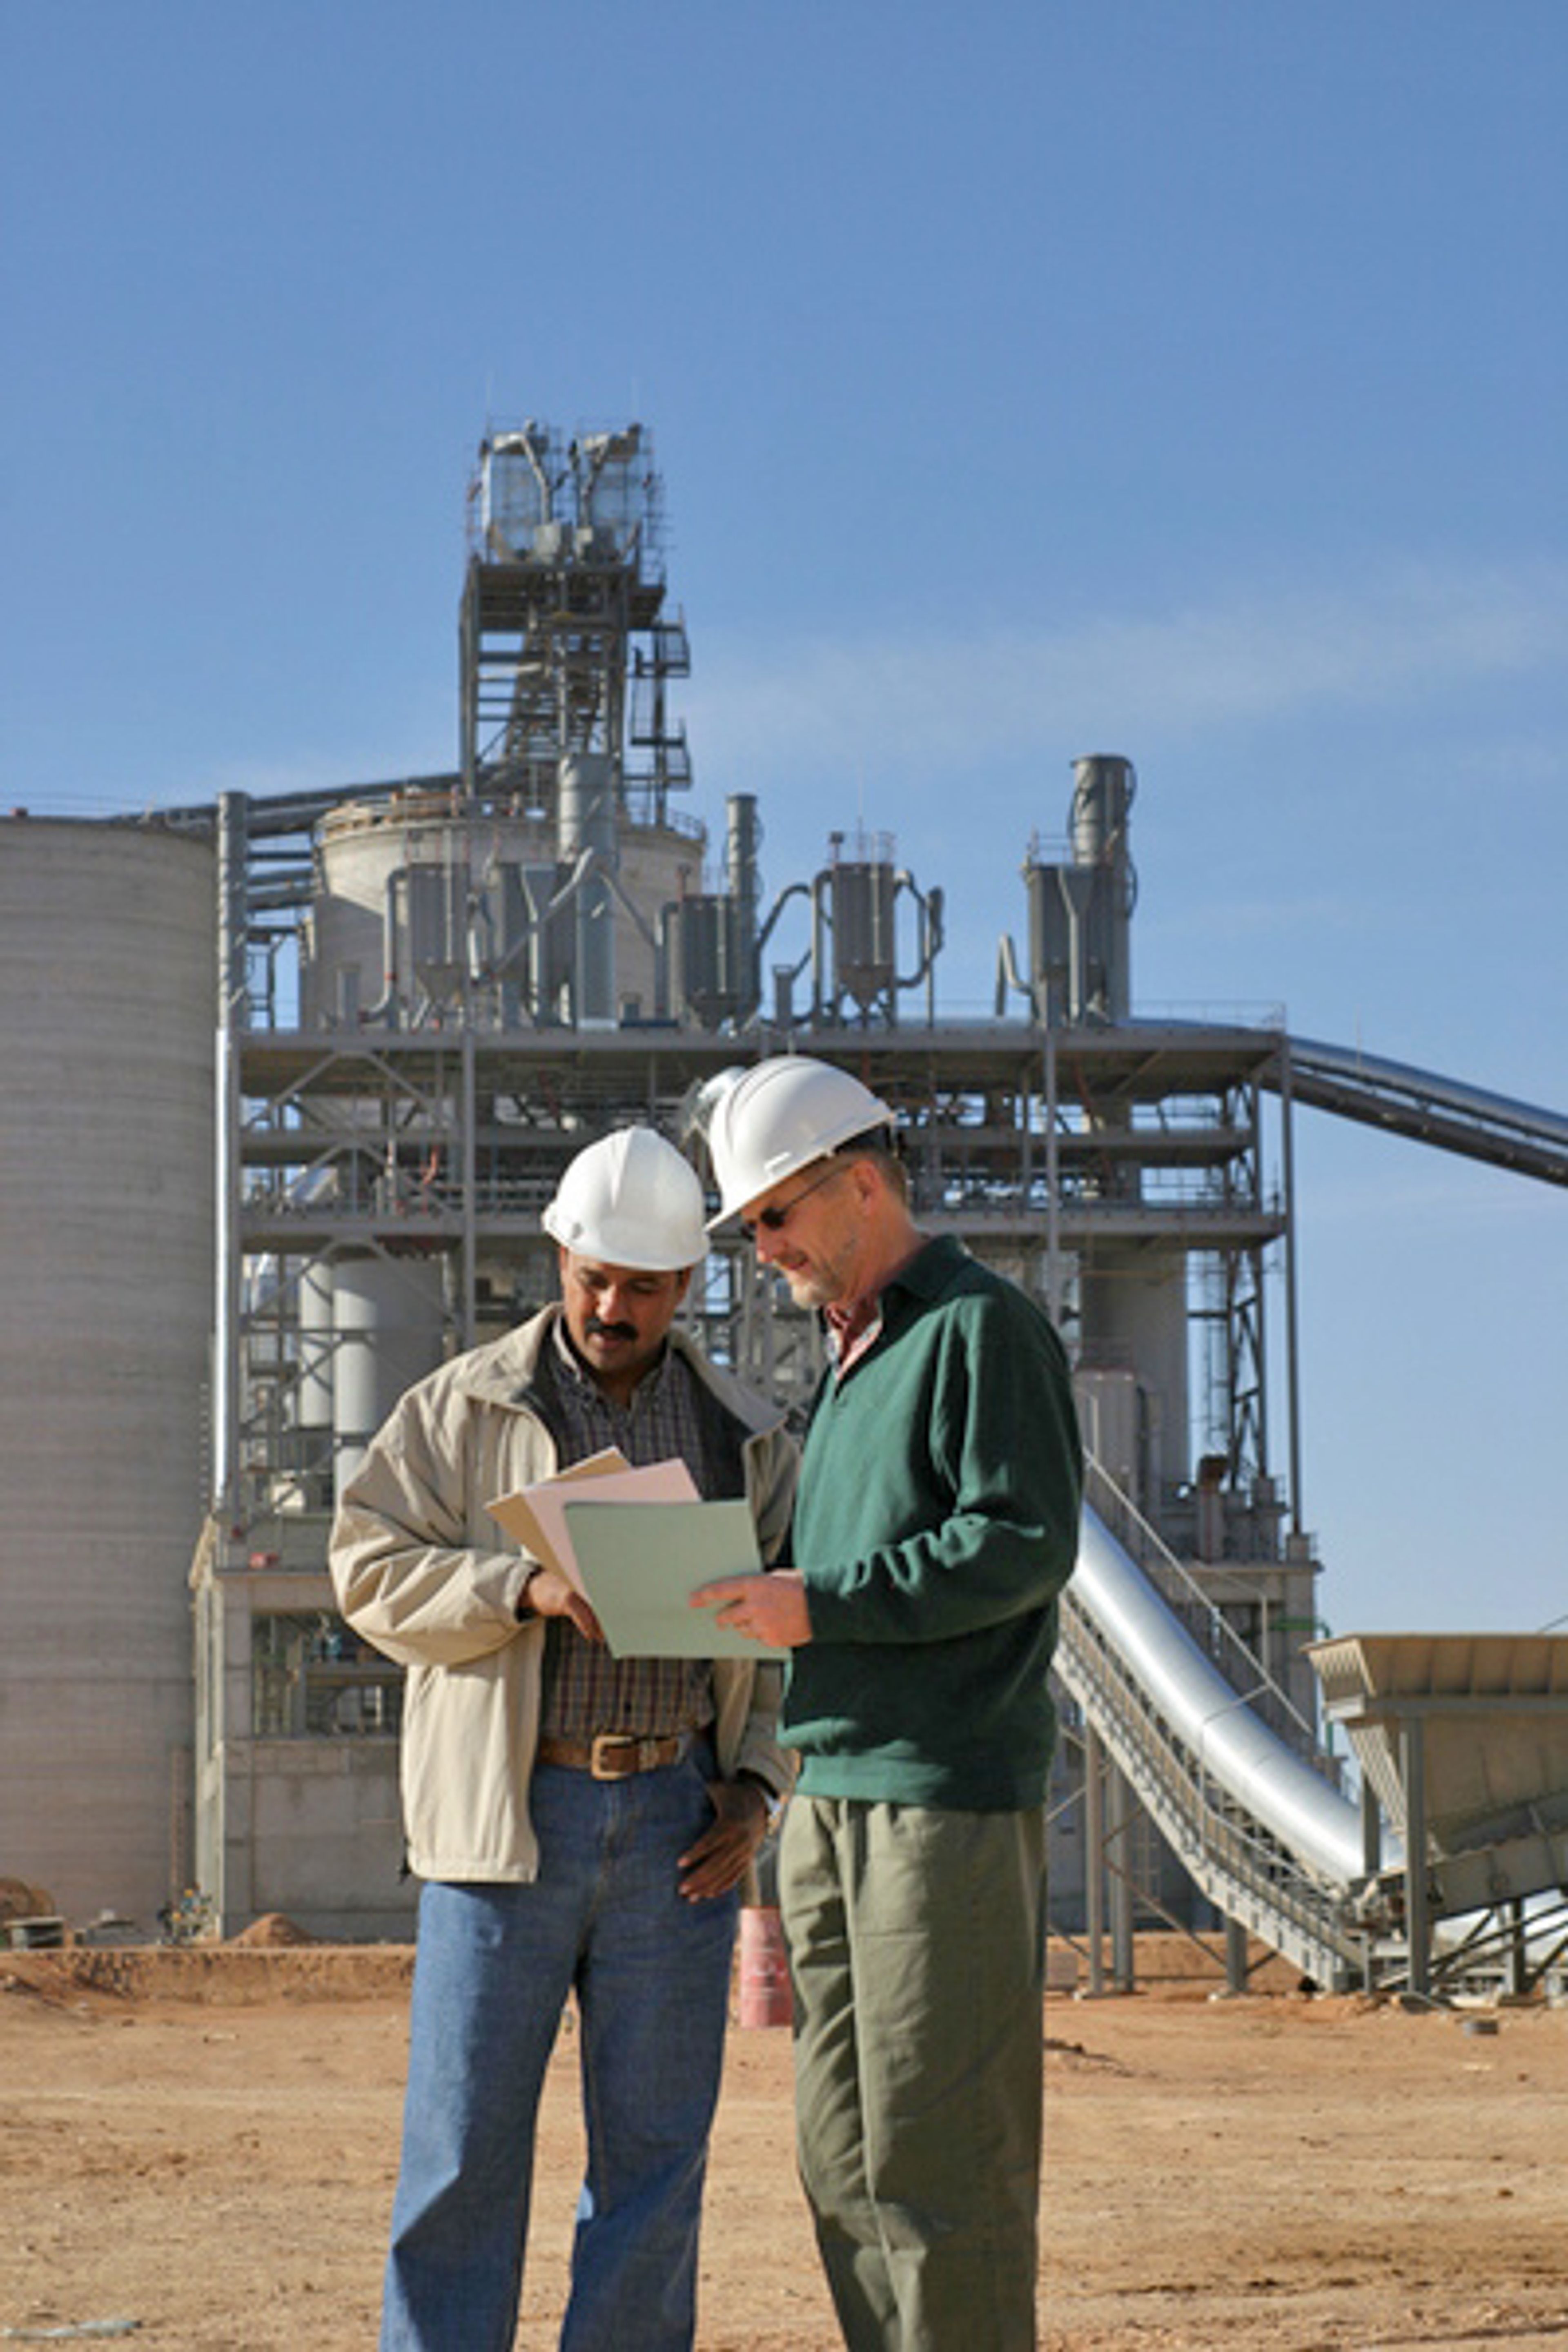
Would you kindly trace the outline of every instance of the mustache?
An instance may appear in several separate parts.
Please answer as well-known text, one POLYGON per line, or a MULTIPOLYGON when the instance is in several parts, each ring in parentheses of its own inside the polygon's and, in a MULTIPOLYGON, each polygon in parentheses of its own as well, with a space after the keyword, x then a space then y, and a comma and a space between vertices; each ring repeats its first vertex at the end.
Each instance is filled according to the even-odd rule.
POLYGON ((614 1339, 635 1340, 638 1336, 636 1327, 624 1323, 608 1322, 592 1315, 584 1326, 587 1336, 600 1336, 614 1339))

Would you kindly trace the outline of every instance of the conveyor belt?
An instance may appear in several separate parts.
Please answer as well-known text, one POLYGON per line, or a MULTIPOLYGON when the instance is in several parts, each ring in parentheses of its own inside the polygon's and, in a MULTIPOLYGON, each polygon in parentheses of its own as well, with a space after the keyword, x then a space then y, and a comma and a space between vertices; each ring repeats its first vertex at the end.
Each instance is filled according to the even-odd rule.
POLYGON ((1409 1066, 1314 1041, 1292 1037, 1288 1040, 1288 1060, 1278 1071, 1263 1073, 1263 1083, 1281 1091, 1288 1082, 1292 1099, 1546 1181, 1568 1185, 1568 1118, 1409 1066))

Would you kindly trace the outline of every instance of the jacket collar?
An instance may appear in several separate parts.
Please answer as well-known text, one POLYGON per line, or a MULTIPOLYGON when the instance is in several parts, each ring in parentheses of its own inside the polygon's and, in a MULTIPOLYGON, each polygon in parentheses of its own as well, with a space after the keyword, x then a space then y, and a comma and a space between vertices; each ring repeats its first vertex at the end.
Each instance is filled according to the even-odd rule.
MULTIPOLYGON (((559 1302, 546 1307, 499 1339, 470 1351, 452 1367, 456 1385, 463 1393, 489 1403, 521 1411, 536 1409, 540 1355, 562 1314, 559 1302)), ((742 1423, 748 1436, 783 1426, 784 1412, 710 1364, 686 1332, 678 1326, 670 1331, 668 1344, 718 1402, 742 1423)))

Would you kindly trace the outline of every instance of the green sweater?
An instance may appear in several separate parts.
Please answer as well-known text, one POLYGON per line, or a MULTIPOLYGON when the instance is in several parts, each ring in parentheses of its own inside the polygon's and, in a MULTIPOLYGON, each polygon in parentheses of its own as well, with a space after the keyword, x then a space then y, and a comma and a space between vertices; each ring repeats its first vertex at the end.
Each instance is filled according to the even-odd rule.
POLYGON ((1047 1317, 1024 1292, 945 1237, 930 1242, 884 1290, 881 1335, 842 1380, 829 1378, 817 1400, 805 1450, 792 1549, 806 1581, 813 1640, 794 1653, 782 1734, 804 1757, 800 1789, 810 1794, 983 1811, 1026 1808, 1042 1802, 1056 1728, 1047 1680, 1057 1633, 1057 1600, 1076 1559, 1082 1457, 1065 1354, 1047 1317))

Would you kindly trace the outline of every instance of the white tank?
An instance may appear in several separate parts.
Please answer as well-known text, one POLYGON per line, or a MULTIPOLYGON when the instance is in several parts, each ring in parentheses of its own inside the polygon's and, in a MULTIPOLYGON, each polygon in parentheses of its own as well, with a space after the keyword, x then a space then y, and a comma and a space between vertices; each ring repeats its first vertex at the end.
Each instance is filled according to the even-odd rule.
POLYGON ((0 818, 0 1093, 5 1147, 0 1156, 0 1871, 47 1889, 73 1923, 113 1907, 155 1933, 156 1914, 186 1866, 193 1704, 189 1568, 204 1509, 203 1403, 213 1319, 215 901, 212 852, 190 838, 118 825, 0 818))
POLYGON ((1135 1249, 1100 1244, 1084 1263, 1080 1286, 1080 1369, 1132 1366, 1142 1402, 1138 1469, 1132 1488, 1145 1509, 1157 1509, 1163 1494, 1191 1475, 1189 1344, 1185 1265, 1145 1257, 1135 1249))
POLYGON ((332 1318, 335 1339, 333 1370, 334 1482, 339 1500, 369 1444, 407 1387, 440 1364, 443 1346, 443 1265, 438 1259, 367 1255, 341 1257, 333 1267, 332 1318))
MULTIPOLYGON (((500 960, 518 942, 506 932, 507 907, 521 900, 516 885, 523 876, 541 909, 567 876, 554 822, 516 814, 454 817, 440 795, 409 794, 385 809, 348 803, 323 821, 319 842, 320 887, 311 907, 309 955, 301 981, 302 1026, 353 1027, 367 1015, 386 1019, 384 1001, 390 987, 402 1023, 417 1016, 420 997, 433 993, 430 972, 394 969, 413 905, 409 878, 444 872, 459 879, 452 885, 447 961, 463 952, 461 907, 471 893, 480 916, 475 942, 481 959, 500 960)), ((622 824, 616 861, 619 888, 637 908, 647 933, 657 934, 660 913, 701 871, 704 840, 700 832, 622 824)), ((645 1016, 653 1012, 658 992, 654 950, 617 896, 610 900, 616 1011, 631 999, 645 1016)), ((545 1017, 558 1017, 554 988, 570 963, 578 915, 570 905, 554 918, 542 963, 514 956, 508 962, 507 990, 527 995, 530 972, 544 972, 545 1017)))

